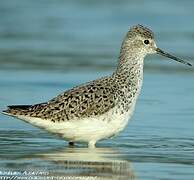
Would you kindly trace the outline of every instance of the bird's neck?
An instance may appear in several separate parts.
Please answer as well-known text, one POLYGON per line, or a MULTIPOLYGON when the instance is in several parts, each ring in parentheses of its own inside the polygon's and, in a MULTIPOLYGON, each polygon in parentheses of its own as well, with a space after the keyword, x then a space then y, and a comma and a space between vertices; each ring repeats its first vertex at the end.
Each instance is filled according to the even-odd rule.
POLYGON ((143 66, 144 56, 146 55, 136 52, 129 48, 126 49, 122 46, 119 58, 118 66, 114 74, 113 74, 115 82, 115 84, 114 84, 117 88, 118 101, 118 105, 119 109, 123 112, 128 112, 135 104, 138 96, 140 92, 143 80, 143 66))
POLYGON ((141 86, 143 78, 143 71, 144 59, 145 55, 144 54, 137 51, 134 51, 133 48, 122 46, 119 58, 118 66, 115 75, 116 73, 117 78, 121 78, 124 84, 130 84, 134 86, 139 86, 137 87, 141 88, 141 86))

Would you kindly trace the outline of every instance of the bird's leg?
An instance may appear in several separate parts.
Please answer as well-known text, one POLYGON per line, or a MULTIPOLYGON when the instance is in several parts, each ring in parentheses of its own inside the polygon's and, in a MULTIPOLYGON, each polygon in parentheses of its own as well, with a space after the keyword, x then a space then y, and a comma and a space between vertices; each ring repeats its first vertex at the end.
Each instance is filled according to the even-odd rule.
POLYGON ((75 143, 74 145, 74 142, 70 141, 69 143, 69 147, 74 147, 75 143))
POLYGON ((88 148, 95 148, 96 141, 89 141, 88 144, 88 148))

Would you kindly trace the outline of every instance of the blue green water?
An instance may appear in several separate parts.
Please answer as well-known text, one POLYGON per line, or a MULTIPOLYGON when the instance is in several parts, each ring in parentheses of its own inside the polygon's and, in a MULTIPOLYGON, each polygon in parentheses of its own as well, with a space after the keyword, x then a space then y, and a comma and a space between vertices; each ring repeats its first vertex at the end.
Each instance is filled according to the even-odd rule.
MULTIPOLYGON (((122 0, 94 1, 82 0, 78 1, 46 0, 33 1, 27 0, 1 0, 0 6, 0 110, 5 109, 8 104, 24 104, 44 102, 65 90, 82 83, 109 74, 115 69, 120 46, 123 37, 130 26, 139 23, 146 25, 154 30, 159 47, 188 60, 194 64, 194 25, 193 21, 194 15, 194 1, 167 0, 159 1, 151 0, 146 2, 142 0, 134 1, 122 0)), ((85 145, 79 145, 74 148, 68 148, 67 143, 58 137, 16 119, 0 115, 0 176, 5 176, 8 171, 17 173, 17 178, 27 176, 31 173, 41 171, 34 178, 41 175, 47 177, 69 177, 73 179, 88 179, 144 179, 148 180, 163 179, 194 179, 194 69, 158 56, 148 56, 145 61, 144 82, 142 92, 137 104, 135 114, 125 130, 117 137, 99 142, 95 151, 88 150, 85 145)))

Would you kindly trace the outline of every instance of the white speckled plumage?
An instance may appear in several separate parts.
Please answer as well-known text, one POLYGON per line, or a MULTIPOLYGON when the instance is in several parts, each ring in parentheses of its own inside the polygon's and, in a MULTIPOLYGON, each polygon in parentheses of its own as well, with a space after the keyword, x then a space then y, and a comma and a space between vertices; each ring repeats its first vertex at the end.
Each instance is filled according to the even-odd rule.
MULTIPOLYGON (((40 118, 31 117, 23 116, 18 116, 18 118, 23 120, 34 125, 35 126, 42 128, 50 132, 58 135, 66 140, 73 142, 87 142, 89 143, 89 147, 94 147, 95 143, 99 140, 109 138, 116 135, 124 129, 128 122, 133 112, 132 109, 129 111, 122 114, 118 112, 118 108, 114 106, 114 108, 109 110, 107 113, 94 117, 89 118, 85 118, 78 120, 73 120, 65 122, 58 123, 54 123, 50 121, 46 121, 40 118)), ((130 108, 135 108, 134 107, 134 106, 130 108)))
POLYGON ((4 114, 16 117, 35 126, 42 128, 48 131, 59 135, 70 142, 87 142, 89 147, 95 147, 96 142, 102 139, 108 138, 117 134, 125 128, 133 113, 137 99, 141 89, 143 78, 143 71, 144 57, 148 54, 157 53, 168 57, 180 62, 190 65, 182 60, 166 53, 156 47, 153 32, 147 28, 140 25, 138 25, 131 28, 124 39, 122 45, 119 58, 118 67, 112 75, 78 86, 63 93, 47 102, 33 105, 9 106, 8 110, 4 111, 4 114))

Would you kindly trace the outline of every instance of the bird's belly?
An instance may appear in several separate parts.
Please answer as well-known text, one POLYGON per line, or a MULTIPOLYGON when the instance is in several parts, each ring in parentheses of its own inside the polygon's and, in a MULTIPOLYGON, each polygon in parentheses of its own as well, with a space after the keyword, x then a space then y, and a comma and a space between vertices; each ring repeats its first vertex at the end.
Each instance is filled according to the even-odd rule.
POLYGON ((76 120, 71 120, 67 122, 61 123, 58 124, 53 130, 58 132, 65 139, 73 141, 88 142, 92 140, 98 141, 98 140, 107 138, 117 134, 124 129, 132 114, 132 111, 123 113, 122 114, 118 111, 117 110, 116 112, 114 108, 108 112, 102 115, 94 117, 87 118, 76 120))
POLYGON ((56 122, 54 123, 49 120, 45 120, 38 118, 34 118, 20 117, 20 119, 22 119, 28 122, 29 123, 46 130, 49 132, 57 134, 64 138, 64 139, 73 141, 82 142, 88 142, 92 140, 98 141, 98 140, 107 138, 119 133, 119 132, 123 130, 126 125, 132 114, 132 111, 121 113, 118 109, 114 108, 102 115, 80 119, 71 120, 62 122, 56 122))
MULTIPOLYGON (((74 141, 87 142, 88 142, 92 140, 98 141, 98 140, 107 138, 116 134, 122 130, 126 125, 127 124, 123 118, 118 117, 118 120, 113 117, 105 117, 105 115, 103 116, 95 117, 91 118, 87 118, 68 122, 60 123, 60 128, 56 126, 56 131, 64 138, 68 140, 74 141)), ((49 128, 52 132, 52 127, 51 129, 49 128)), ((55 131, 55 127, 53 130, 55 131)))

